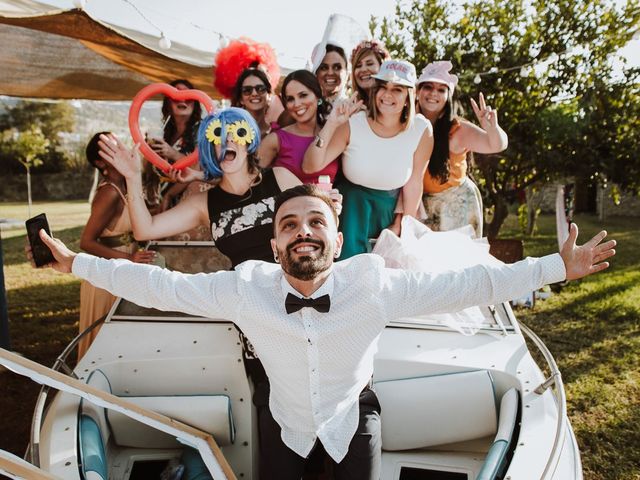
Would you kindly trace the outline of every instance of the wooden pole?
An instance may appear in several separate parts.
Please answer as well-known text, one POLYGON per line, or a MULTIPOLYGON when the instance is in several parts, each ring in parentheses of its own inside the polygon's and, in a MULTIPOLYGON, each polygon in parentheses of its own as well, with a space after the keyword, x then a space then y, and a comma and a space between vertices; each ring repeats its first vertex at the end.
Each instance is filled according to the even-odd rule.
POLYGON ((0 230, 0 348, 10 350, 10 339, 8 319, 8 306, 6 297, 6 293, 4 277, 3 250, 2 243, 2 235, 0 230))

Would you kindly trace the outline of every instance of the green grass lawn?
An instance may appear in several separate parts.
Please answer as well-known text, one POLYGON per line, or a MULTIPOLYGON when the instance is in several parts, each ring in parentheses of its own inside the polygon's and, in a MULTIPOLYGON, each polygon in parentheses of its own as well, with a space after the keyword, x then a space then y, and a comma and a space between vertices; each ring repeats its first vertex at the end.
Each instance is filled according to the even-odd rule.
MULTIPOLYGON (((603 227, 620 243, 612 267, 606 272, 569 285, 546 301, 538 302, 534 310, 518 309, 518 318, 534 329, 552 351, 562 371, 567 392, 569 413, 581 450, 586 480, 617 480, 640 479, 640 254, 640 219, 610 218, 601 225, 595 217, 580 216, 575 219, 582 229, 579 241, 583 242, 603 227)), ((13 349, 49 366, 77 332, 79 281, 72 277, 58 274, 50 270, 34 270, 25 262, 24 251, 24 229, 2 233, 12 344, 13 349)), ((22 455, 26 446, 32 407, 38 387, 31 382, 8 372, 1 372, 0 383, 4 395, 0 396, 0 414, 3 418, 0 430, 0 448, 22 455)), ((62 202, 35 205, 33 214, 44 211, 48 214, 53 231, 73 249, 78 250, 78 238, 89 211, 87 202, 62 202)), ((541 255, 557 251, 554 218, 544 215, 539 221, 540 233, 534 238, 524 238, 526 255, 541 255)), ((7 204, 0 207, 0 218, 26 219, 26 206, 7 204)), ((513 215, 503 229, 501 237, 519 237, 513 215)))
MULTIPOLYGON (((640 479, 640 253, 640 219, 624 218, 609 218, 602 224, 593 216, 578 216, 575 220, 581 228, 579 243, 584 242, 603 227, 618 241, 617 254, 609 270, 568 285, 558 294, 545 301, 537 303, 534 310, 520 309, 517 313, 519 320, 531 327, 544 341, 556 359, 564 379, 568 402, 568 410, 581 450, 585 478, 590 480, 603 479, 640 479)), ((541 218, 539 236, 524 239, 527 255, 540 255, 554 251, 557 247, 554 230, 554 217, 541 218)), ((517 236, 514 217, 503 230, 503 236, 517 236)))
MULTIPOLYGON (((90 206, 88 202, 84 200, 79 200, 75 201, 55 202, 33 202, 31 210, 32 217, 42 212, 46 213, 51 227, 54 233, 70 228, 83 226, 88 218, 90 210, 90 206)), ((29 218, 27 203, 3 202, 0 206, 0 219, 6 219, 17 220, 23 223, 29 218)), ((7 230, 2 232, 2 236, 3 240, 17 236, 25 235, 26 231, 23 227, 7 230)))
MULTIPOLYGON (((26 241, 26 230, 22 227, 2 231, 5 284, 7 295, 11 344, 12 349, 47 366, 51 366, 57 356, 77 333, 79 309, 79 280, 71 276, 59 274, 50 269, 34 270, 26 260, 24 249, 26 241)), ((31 414, 40 386, 26 379, 5 371, 0 373, 0 383, 3 394, 0 398, 0 448, 23 456, 28 441, 31 414)), ((53 233, 77 252, 81 230, 89 216, 90 206, 86 201, 65 202, 37 202, 32 205, 32 216, 42 212, 47 214, 53 233)), ((0 218, 24 221, 28 218, 27 204, 3 203, 0 207, 0 218)))

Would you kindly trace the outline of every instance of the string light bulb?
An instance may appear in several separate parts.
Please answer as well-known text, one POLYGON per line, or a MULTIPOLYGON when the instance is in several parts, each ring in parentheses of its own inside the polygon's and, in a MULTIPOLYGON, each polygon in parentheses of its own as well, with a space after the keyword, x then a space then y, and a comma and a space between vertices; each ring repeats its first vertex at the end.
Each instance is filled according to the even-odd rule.
POLYGON ((520 74, 521 77, 528 77, 529 73, 529 71, 524 65, 520 70, 519 74, 520 74))
POLYGON ((159 41, 159 47, 164 50, 167 50, 171 48, 171 40, 168 38, 164 32, 161 32, 161 37, 159 41))
POLYGON ((476 74, 473 80, 474 84, 480 84, 482 80, 479 74, 476 74))

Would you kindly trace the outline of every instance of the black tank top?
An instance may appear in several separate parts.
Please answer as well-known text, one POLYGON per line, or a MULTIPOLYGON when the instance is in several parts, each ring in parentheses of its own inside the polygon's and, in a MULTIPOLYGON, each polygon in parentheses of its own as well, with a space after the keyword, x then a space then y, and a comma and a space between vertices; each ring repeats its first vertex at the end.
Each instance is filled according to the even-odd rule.
POLYGON ((275 196, 281 192, 274 175, 273 171, 270 169, 263 172, 262 181, 240 196, 226 192, 218 186, 208 191, 208 210, 213 239, 221 252, 230 258, 234 268, 245 260, 262 260, 270 262, 275 262, 269 240, 273 237, 273 217, 275 196))

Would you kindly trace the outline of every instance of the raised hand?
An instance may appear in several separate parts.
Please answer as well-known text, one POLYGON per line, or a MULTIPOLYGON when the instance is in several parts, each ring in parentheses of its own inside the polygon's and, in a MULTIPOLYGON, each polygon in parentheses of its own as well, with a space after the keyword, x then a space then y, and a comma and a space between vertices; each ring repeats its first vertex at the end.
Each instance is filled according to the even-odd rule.
POLYGON ((578 235, 578 229, 577 225, 572 223, 570 229, 569 237, 562 247, 560 254, 565 264, 567 280, 574 280, 606 269, 610 265, 605 260, 615 255, 616 240, 611 240, 601 244, 607 235, 607 231, 601 231, 583 245, 577 247, 576 242, 578 235))
POLYGON ((99 153, 100 157, 112 165, 117 171, 127 179, 134 178, 140 175, 142 167, 138 143, 131 149, 127 148, 114 134, 109 136, 102 134, 98 143, 100 148, 99 153))
POLYGON ((498 128, 497 110, 493 110, 491 106, 486 105, 484 96, 481 92, 479 95, 478 103, 471 97, 471 105, 481 127, 486 131, 498 128))
POLYGON ((361 110, 363 106, 363 101, 358 99, 357 94, 353 94, 349 99, 335 102, 327 120, 329 122, 339 125, 346 123, 353 114, 361 110))

